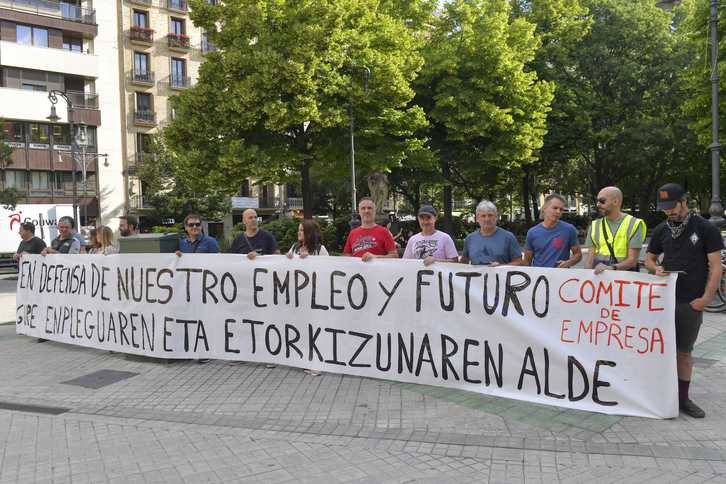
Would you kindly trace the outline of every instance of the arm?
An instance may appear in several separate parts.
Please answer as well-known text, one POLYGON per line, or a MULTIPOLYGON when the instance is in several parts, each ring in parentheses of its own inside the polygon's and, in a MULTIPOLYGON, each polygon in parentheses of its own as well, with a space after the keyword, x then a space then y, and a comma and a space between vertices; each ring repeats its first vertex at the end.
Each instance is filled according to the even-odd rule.
POLYGON ((522 261, 522 265, 525 266, 530 266, 532 265, 533 255, 533 250, 529 250, 525 249, 524 252, 524 256, 522 261))
MULTIPOLYGON (((640 248, 629 248, 627 257, 624 261, 616 263, 614 266, 609 266, 605 264, 601 263, 597 265, 594 269, 594 274, 599 274, 606 270, 614 270, 625 271, 630 269, 636 266, 638 262, 638 258, 640 254, 640 248)), ((589 254, 588 259, 589 261, 589 254)))
POLYGON ((657 264, 657 259, 659 256, 659 254, 655 254, 648 252, 644 264, 647 270, 652 273, 658 276, 668 276, 668 274, 663 267, 657 264))
POLYGON ((709 273, 706 288, 702 297, 691 301, 691 305, 695 310, 702 311, 711 301, 720 283, 723 269, 721 258, 721 251, 708 253, 709 269, 709 273))
POLYGON ((581 249, 580 245, 576 245, 569 248, 572 250, 573 255, 570 259, 563 261, 555 261, 559 264, 557 268, 568 268, 578 263, 582 260, 582 256, 581 249))
POLYGON ((466 264, 466 265, 470 264, 470 260, 464 256, 461 256, 459 259, 459 263, 466 264))
POLYGON ((595 255, 596 249, 593 247, 588 246, 588 255, 585 264, 585 268, 588 269, 593 269, 594 259, 595 261, 595 255))
POLYGON ((519 256, 521 257, 518 257, 512 258, 508 264, 502 264, 497 262, 493 262, 488 265, 491 267, 495 267, 504 265, 521 266, 523 265, 523 257, 519 256))
POLYGON ((380 258, 389 258, 398 259, 398 253, 396 249, 392 250, 390 250, 384 255, 375 255, 371 253, 365 253, 361 258, 362 262, 366 262, 373 259, 380 258))

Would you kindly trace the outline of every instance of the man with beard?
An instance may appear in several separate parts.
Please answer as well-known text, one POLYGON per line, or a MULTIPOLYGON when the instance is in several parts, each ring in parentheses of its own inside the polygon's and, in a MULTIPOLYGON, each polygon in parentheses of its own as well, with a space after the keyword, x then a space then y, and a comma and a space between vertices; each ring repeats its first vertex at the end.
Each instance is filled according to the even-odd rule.
POLYGON ((478 204, 476 211, 476 216, 481 229, 468 235, 465 239, 463 253, 460 262, 465 264, 486 265, 493 267, 504 265, 522 265, 523 261, 520 247, 514 234, 496 226, 497 208, 491 201, 485 200, 478 204))
POLYGON ((543 209, 544 221, 528 231, 525 247, 523 263, 526 266, 560 268, 568 268, 580 262, 582 258, 581 250, 577 235, 577 230, 572 224, 559 220, 564 210, 565 200, 561 195, 552 194, 546 197, 543 209))
POLYGON ((407 245, 402 259, 412 259, 423 260, 424 265, 427 266, 434 262, 458 262, 458 254, 454 242, 448 234, 436 230, 435 225, 438 218, 436 209, 430 205, 422 205, 418 212, 418 219, 422 232, 413 236, 407 245))
POLYGON ((695 418, 705 418, 705 412, 691 401, 688 394, 693 364, 692 351, 699 332, 703 317, 703 309, 710 303, 721 280, 722 271, 721 250, 725 248, 718 227, 688 209, 687 205, 690 197, 680 185, 671 182, 658 189, 658 210, 662 210, 669 218, 655 228, 648 247, 645 265, 648 270, 658 276, 668 277, 671 272, 677 272, 675 321, 677 356, 677 365, 680 409, 695 418), (665 254, 661 265, 657 264, 658 255, 665 254))
POLYGON ((16 252, 13 256, 14 260, 19 260, 24 254, 41 254, 42 250, 46 248, 46 243, 35 235, 35 227, 33 223, 29 222, 20 223, 19 234, 22 240, 16 252))
MULTIPOLYGON (((126 237, 136 235, 136 230, 138 226, 138 222, 136 218, 130 215, 120 216, 118 230, 119 230, 121 237, 126 237)), ((116 249, 116 253, 120 253, 121 240, 118 241, 116 249)))
POLYGON ((605 270, 637 271, 640 252, 646 235, 646 227, 644 221, 621 211, 621 206, 623 198, 622 192, 616 187, 605 187, 598 193, 597 206, 603 217, 592 222, 588 228, 586 239, 588 254, 585 265, 586 269, 594 269, 594 274, 599 274, 605 270))

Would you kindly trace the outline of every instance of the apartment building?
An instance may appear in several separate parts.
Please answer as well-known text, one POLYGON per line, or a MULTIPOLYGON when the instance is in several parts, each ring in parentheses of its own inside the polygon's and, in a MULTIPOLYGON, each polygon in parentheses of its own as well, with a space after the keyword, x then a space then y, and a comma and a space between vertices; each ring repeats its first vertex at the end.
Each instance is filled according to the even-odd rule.
POLYGON ((120 137, 121 119, 119 105, 120 79, 116 32, 118 15, 115 2, 105 0, 61 2, 42 0, 0 0, 0 116, 4 117, 9 135, 5 141, 15 147, 13 164, 2 170, 2 187, 17 187, 26 197, 19 203, 42 204, 73 204, 72 170, 75 164, 78 174, 76 186, 80 223, 97 217, 99 223, 111 224, 124 207, 122 146, 120 137), (59 120, 53 123, 47 119, 52 108, 48 95, 51 90, 62 90, 72 102, 74 123, 84 122, 87 126, 89 154, 108 154, 106 167, 103 158, 83 161, 77 155, 75 163, 70 156, 71 147, 68 105, 61 96, 56 107, 59 120), (84 167, 87 174, 84 198, 82 175, 84 167))
POLYGON ((125 127, 123 140, 125 155, 124 183, 127 191, 127 211, 141 219, 143 227, 144 215, 150 208, 147 201, 147 190, 138 177, 138 168, 144 161, 152 135, 162 129, 174 116, 170 98, 180 92, 193 86, 197 79, 199 66, 205 59, 206 54, 216 50, 214 44, 207 41, 202 30, 194 27, 188 16, 189 8, 185 0, 122 0, 121 32, 119 37, 123 42, 123 88, 122 97, 125 127))

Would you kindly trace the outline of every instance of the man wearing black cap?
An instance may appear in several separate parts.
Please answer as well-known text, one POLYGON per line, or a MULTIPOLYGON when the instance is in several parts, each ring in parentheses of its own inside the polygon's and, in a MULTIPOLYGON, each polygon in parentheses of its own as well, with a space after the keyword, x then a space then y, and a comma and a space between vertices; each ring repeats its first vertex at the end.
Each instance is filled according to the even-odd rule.
POLYGON ((425 267, 436 261, 441 262, 458 262, 458 254, 454 242, 448 234, 435 230, 435 224, 438 218, 436 209, 430 205, 422 205, 418 212, 418 219, 422 232, 411 237, 407 245, 402 259, 414 259, 423 260, 425 267))
POLYGON ((720 282, 722 272, 721 251, 724 247, 719 229, 713 224, 690 211, 687 205, 689 196, 679 184, 669 183, 658 189, 658 210, 662 210, 669 218, 655 228, 649 245, 645 266, 651 272, 659 276, 669 276, 670 272, 679 271, 676 287, 676 311, 675 315, 678 377, 679 389, 679 407, 693 417, 704 418, 705 412, 690 400, 688 395, 693 363, 691 354, 701 326, 704 308, 710 303, 720 282), (658 265, 656 261, 661 252, 665 255, 662 264, 658 265))

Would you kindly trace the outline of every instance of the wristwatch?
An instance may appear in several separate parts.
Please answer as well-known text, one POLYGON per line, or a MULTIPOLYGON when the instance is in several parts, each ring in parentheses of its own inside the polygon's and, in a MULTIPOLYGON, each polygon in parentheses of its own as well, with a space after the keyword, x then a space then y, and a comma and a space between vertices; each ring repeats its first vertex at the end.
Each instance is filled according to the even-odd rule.
POLYGON ((615 271, 617 271, 617 264, 615 264, 612 266, 615 271))

